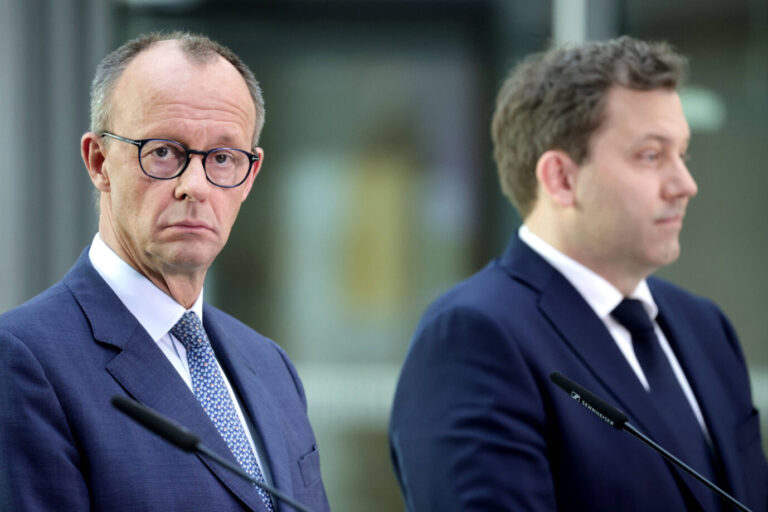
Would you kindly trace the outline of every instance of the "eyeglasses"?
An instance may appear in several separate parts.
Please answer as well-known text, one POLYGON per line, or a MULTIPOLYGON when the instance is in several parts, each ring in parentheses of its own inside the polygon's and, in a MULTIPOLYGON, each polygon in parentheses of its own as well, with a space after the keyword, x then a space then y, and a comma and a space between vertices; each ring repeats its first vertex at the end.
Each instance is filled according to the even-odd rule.
POLYGON ((101 137, 107 136, 137 146, 140 166, 145 175, 160 180, 169 180, 180 176, 188 167, 192 154, 202 155, 202 164, 207 179, 211 184, 223 188, 233 188, 242 184, 247 178, 254 163, 259 160, 259 156, 245 151, 233 148, 215 148, 208 151, 193 150, 176 141, 164 139, 149 139, 135 140, 123 137, 107 132, 102 132, 101 137))

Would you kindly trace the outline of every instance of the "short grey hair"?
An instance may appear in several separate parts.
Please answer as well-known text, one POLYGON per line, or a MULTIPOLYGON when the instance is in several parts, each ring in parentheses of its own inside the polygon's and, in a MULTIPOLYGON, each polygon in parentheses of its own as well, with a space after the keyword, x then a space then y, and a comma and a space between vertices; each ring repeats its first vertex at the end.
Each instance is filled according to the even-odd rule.
POLYGON ((252 144, 255 149, 264 124, 265 114, 263 96, 259 85, 252 71, 234 52, 225 46, 203 35, 180 31, 173 32, 156 32, 145 34, 127 42, 106 56, 100 63, 96 71, 91 87, 91 109, 90 130, 98 135, 108 130, 112 108, 112 96, 115 86, 125 69, 138 54, 161 41, 176 41, 180 49, 191 62, 202 64, 210 63, 216 56, 221 56, 235 67, 245 81, 255 107, 256 115, 252 144))

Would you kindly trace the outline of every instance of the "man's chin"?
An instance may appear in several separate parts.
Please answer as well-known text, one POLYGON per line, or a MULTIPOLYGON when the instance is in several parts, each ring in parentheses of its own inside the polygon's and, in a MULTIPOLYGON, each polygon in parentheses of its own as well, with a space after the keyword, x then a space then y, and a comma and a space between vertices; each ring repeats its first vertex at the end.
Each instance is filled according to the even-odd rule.
POLYGON ((181 246, 172 248, 164 259, 166 266, 178 272, 183 272, 187 273, 205 271, 209 268, 219 251, 212 247, 204 246, 198 243, 191 247, 187 244, 180 244, 181 246))
POLYGON ((652 259, 654 261, 657 268, 669 265, 677 261, 680 255, 680 246, 676 239, 675 243, 670 243, 666 246, 662 248, 657 252, 652 259))

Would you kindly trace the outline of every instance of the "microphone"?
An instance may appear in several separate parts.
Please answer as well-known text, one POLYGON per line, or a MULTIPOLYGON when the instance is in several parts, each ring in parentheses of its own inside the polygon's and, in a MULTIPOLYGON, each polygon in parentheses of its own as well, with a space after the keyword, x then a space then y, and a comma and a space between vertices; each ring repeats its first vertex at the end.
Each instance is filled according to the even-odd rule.
POLYGON ((625 413, 601 399, 591 392, 558 372, 554 372, 549 375, 552 382, 562 389, 578 402, 610 425, 619 430, 624 430, 638 438, 663 456, 717 493, 720 497, 733 506, 745 512, 752 512, 747 507, 727 493, 638 430, 628 422, 628 418, 625 413))
POLYGON ((601 399, 585 388, 557 372, 550 373, 550 379, 563 390, 589 410, 605 421, 610 425, 619 430, 624 428, 628 419, 626 415, 622 412, 601 399))
POLYGON ((186 428, 154 410, 136 401, 123 396, 116 395, 111 398, 112 405, 144 427, 186 452, 199 452, 262 489, 270 494, 301 512, 313 512, 275 488, 265 483, 254 479, 239 467, 211 450, 202 443, 198 437, 186 428))

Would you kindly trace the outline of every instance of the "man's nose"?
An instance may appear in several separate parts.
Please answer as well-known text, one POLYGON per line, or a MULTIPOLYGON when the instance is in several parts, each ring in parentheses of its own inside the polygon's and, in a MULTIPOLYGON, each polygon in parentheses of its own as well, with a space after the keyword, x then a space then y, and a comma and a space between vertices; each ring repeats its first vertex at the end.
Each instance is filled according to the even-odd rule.
POLYGON ((208 182, 204 166, 204 155, 196 154, 192 154, 186 169, 177 179, 176 192, 177 199, 184 199, 188 198, 197 201, 205 200, 209 193, 212 185, 208 182))

